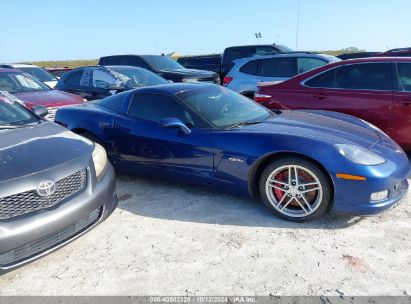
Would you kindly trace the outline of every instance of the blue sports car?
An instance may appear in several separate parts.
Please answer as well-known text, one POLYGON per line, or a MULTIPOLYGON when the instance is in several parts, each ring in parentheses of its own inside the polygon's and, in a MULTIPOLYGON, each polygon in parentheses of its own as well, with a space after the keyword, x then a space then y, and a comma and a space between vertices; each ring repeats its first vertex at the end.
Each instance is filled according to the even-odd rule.
POLYGON ((220 86, 209 84, 167 84, 137 89, 115 95, 96 102, 57 110, 56 122, 105 146, 116 171, 123 174, 141 174, 215 186, 224 190, 260 198, 274 213, 287 220, 300 221, 314 219, 330 211, 359 214, 374 214, 393 207, 405 194, 408 188, 407 176, 410 170, 408 158, 402 149, 378 128, 366 122, 347 115, 332 112, 270 111, 249 99, 220 86))

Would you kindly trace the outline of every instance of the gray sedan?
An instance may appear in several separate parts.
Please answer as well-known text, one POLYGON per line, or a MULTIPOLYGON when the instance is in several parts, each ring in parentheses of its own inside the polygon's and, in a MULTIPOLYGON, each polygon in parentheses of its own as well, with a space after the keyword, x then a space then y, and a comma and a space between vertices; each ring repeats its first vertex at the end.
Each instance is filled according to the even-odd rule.
POLYGON ((44 116, 48 111, 43 107, 38 107, 33 110, 37 115, 24 108, 18 101, 5 92, 0 92, 0 273, 12 269, 42 256, 68 243, 91 229, 108 217, 117 206, 117 197, 115 191, 115 174, 103 147, 77 135, 56 124, 45 121, 39 116, 44 116))
POLYGON ((234 66, 226 76, 223 81, 223 85, 232 90, 248 97, 253 98, 255 92, 256 92, 258 83, 263 82, 273 82, 271 83, 281 82, 297 75, 332 62, 341 61, 336 57, 322 54, 302 53, 293 53, 262 56, 255 56, 239 59, 234 61, 234 66))

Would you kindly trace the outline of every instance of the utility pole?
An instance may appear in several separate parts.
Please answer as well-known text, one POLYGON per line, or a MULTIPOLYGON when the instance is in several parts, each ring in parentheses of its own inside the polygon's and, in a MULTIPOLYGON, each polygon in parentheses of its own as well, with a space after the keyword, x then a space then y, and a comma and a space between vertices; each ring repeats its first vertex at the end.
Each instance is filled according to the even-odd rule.
POLYGON ((298 50, 299 46, 299 34, 300 18, 300 0, 296 0, 298 1, 297 6, 298 6, 297 9, 297 21, 296 38, 296 50, 298 50))

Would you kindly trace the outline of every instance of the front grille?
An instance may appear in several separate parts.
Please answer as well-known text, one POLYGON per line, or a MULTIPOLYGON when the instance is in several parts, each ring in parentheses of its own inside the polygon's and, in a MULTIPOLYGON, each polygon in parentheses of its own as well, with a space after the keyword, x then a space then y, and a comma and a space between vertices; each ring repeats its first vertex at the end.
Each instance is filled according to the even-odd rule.
POLYGON ((35 257, 46 251, 47 251, 61 244, 79 234, 87 229, 97 222, 101 216, 102 208, 99 208, 87 216, 81 219, 77 222, 63 228, 57 231, 28 244, 7 252, 0 254, 0 267, 6 267, 14 265, 35 257))
POLYGON ((25 214, 44 209, 49 208, 57 204, 63 200, 70 197, 85 188, 86 184, 86 168, 56 182, 56 189, 54 193, 49 196, 43 197, 38 196, 35 190, 20 193, 6 197, 0 198, 0 219, 8 219, 25 214))

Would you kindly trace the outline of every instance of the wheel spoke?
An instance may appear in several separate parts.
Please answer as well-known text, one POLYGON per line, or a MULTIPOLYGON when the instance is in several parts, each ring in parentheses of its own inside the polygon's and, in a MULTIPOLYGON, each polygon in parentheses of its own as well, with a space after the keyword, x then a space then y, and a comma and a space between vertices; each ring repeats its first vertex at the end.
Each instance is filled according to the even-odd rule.
POLYGON ((283 195, 283 196, 278 203, 277 206, 280 206, 281 204, 287 196, 288 195, 283 195))
POLYGON ((305 203, 308 207, 311 212, 312 210, 311 206, 307 200, 304 194, 301 195, 301 196, 305 203))
MULTIPOLYGON (((280 209, 281 211, 285 209, 292 201, 294 198, 291 197, 285 205, 280 209)), ((285 197, 284 195, 283 199, 285 197)))
POLYGON ((312 183, 307 183, 301 184, 299 185, 303 187, 314 186, 318 186, 321 184, 318 182, 310 182, 312 183))
POLYGON ((298 181, 299 177, 298 174, 298 170, 296 166, 293 166, 295 178, 296 184, 298 187, 299 183, 299 179, 298 181))
POLYGON ((316 188, 313 188, 301 191, 300 193, 302 194, 314 191, 320 190, 322 188, 318 187, 314 187, 316 188))
POLYGON ((279 190, 283 192, 286 192, 287 190, 283 188, 279 187, 275 185, 269 184, 269 186, 275 189, 279 190))
POLYGON ((269 181, 270 185, 271 183, 283 185, 285 186, 289 184, 287 183, 286 182, 273 179, 269 181))
POLYGON ((309 211, 307 211, 303 204, 296 198, 295 199, 295 200, 304 211, 305 213, 309 213, 309 211))
POLYGON ((288 176, 289 174, 288 178, 288 182, 291 186, 292 180, 292 170, 290 169, 292 169, 290 165, 288 168, 288 176))

